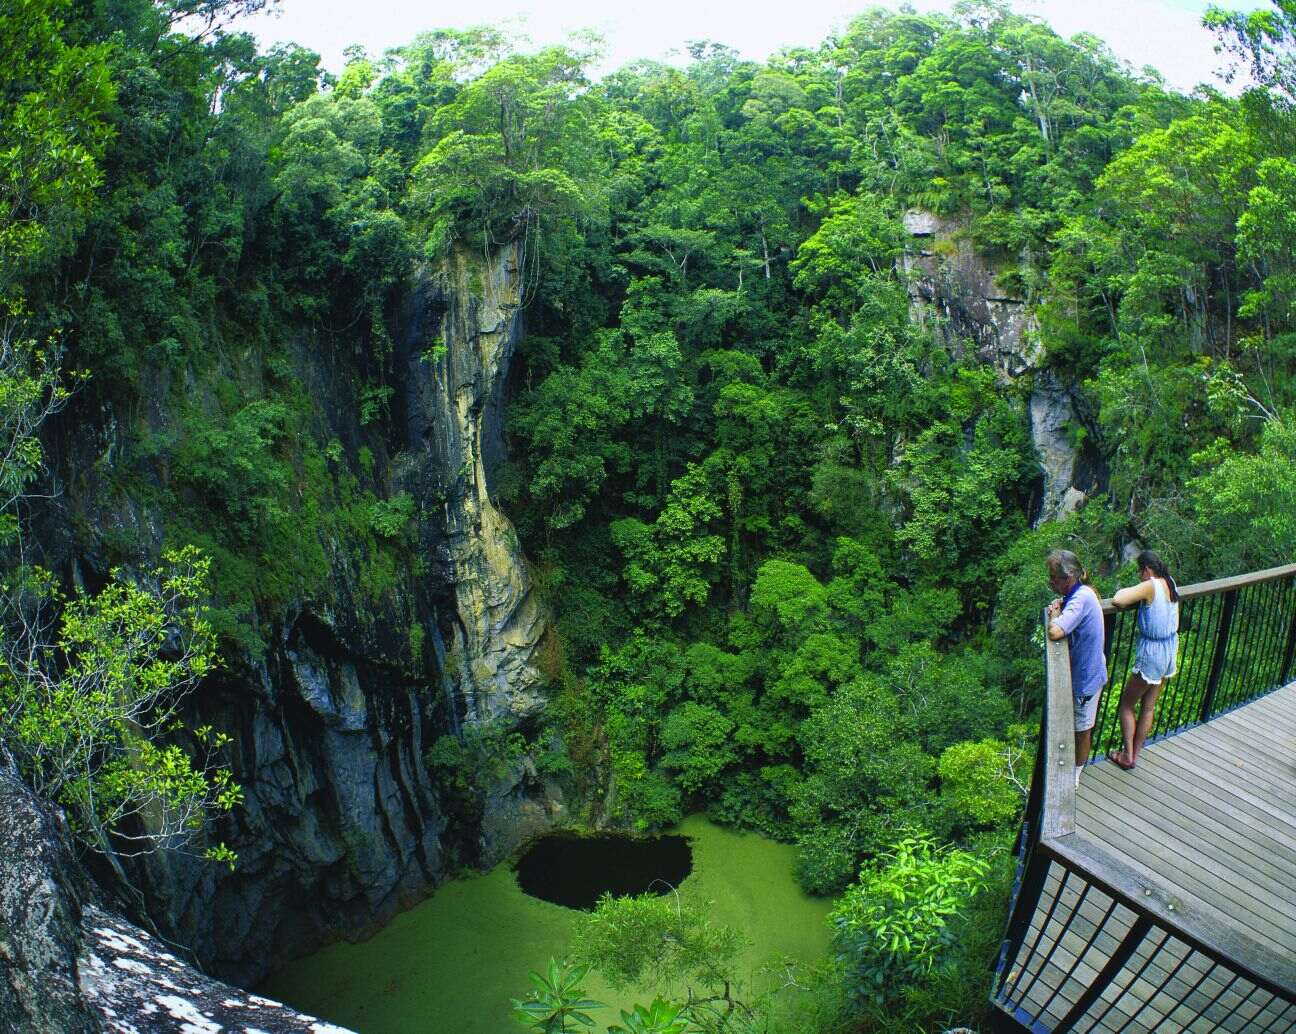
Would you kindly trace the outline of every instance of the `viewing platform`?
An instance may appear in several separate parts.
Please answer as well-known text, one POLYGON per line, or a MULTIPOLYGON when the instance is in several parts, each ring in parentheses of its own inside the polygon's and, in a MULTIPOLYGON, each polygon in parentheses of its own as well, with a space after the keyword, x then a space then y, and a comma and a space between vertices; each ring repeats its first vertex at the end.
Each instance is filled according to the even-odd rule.
POLYGON ((1076 790, 1070 678, 1066 641, 1047 644, 1047 691, 1040 744, 1019 850, 1022 864, 992 996, 1001 1029, 1049 1032, 1296 1032, 1296 683, 1292 683, 1296 637, 1296 565, 1181 588, 1179 675, 1163 690, 1152 735, 1134 770, 1124 771, 1104 757, 1120 740, 1115 708, 1131 664, 1135 613, 1118 613, 1104 600, 1110 679, 1095 727, 1092 752, 1076 790))

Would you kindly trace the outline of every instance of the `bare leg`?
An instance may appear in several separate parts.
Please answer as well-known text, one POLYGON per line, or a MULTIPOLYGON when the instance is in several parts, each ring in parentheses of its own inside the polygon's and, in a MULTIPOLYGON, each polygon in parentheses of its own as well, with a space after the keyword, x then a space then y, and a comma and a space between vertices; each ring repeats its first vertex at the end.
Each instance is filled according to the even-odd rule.
POLYGON ((1075 749, 1075 764, 1080 767, 1087 762, 1089 758, 1093 728, 1082 731, 1078 731, 1074 733, 1075 749))
POLYGON ((1118 717, 1122 733, 1123 749, 1117 756, 1120 764, 1133 765, 1136 758, 1136 718, 1134 712, 1135 701, 1141 701, 1150 688, 1138 674, 1132 674, 1121 694, 1118 706, 1118 717))
POLYGON ((1154 722, 1155 714, 1155 706, 1165 680, 1153 686, 1147 686, 1146 692, 1141 696, 1139 714, 1135 729, 1130 757, 1130 761, 1136 761, 1149 735, 1154 722))

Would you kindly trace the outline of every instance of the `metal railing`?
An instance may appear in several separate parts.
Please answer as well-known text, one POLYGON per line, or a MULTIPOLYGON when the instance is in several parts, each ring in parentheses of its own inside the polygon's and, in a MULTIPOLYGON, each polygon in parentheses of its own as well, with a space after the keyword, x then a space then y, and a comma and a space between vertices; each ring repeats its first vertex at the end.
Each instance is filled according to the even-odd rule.
MULTIPOLYGON (((1180 587, 1179 674, 1167 682, 1159 698, 1149 742, 1195 726, 1250 701, 1291 680, 1296 650, 1296 564, 1242 576, 1180 587)), ((1116 611, 1110 600, 1103 600, 1109 680, 1101 702, 1092 740, 1090 761, 1103 757, 1107 749, 1122 745, 1116 705, 1132 668, 1137 629, 1136 610, 1116 611)))
MULTIPOLYGON (((1251 945, 1234 944, 1192 909, 1075 836, 1074 752, 1070 672, 1066 643, 1046 641, 1047 688, 1035 767, 1018 846, 1020 864, 1009 923, 997 962, 992 999, 1016 1027, 1034 1031, 1144 1031, 1207 1030, 1296 1031, 1296 980, 1270 980, 1251 945)), ((1181 732, 1259 697, 1291 680, 1296 652, 1296 564, 1248 575, 1181 587, 1179 674, 1162 692, 1150 740, 1181 732)), ((1109 599, 1104 601, 1110 678, 1095 729, 1089 761, 1121 742, 1115 707, 1132 665, 1135 611, 1116 612, 1109 599)))

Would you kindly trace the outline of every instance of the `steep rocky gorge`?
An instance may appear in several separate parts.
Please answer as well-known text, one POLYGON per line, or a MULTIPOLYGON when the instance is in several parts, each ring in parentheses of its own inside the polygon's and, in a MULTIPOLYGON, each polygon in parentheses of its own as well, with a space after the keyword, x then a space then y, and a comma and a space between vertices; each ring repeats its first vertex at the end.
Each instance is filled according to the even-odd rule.
MULTIPOLYGON (((461 863, 492 865, 530 836, 567 821, 573 802, 525 756, 482 792, 472 828, 450 814, 424 759, 436 737, 479 723, 526 729, 545 709, 537 656, 547 629, 513 526, 492 500, 492 476, 503 455, 502 404, 510 360, 521 329, 521 256, 513 247, 487 255, 461 250, 421 273, 405 295, 386 378, 390 418, 381 441, 365 425, 355 393, 363 378, 351 360, 304 335, 293 345, 293 374, 316 408, 310 432, 318 448, 331 450, 336 477, 358 473, 370 451, 373 478, 387 497, 408 495, 415 511, 412 558, 379 594, 366 584, 364 544, 335 535, 322 543, 328 571, 315 590, 255 615, 266 638, 264 651, 244 651, 197 691, 192 717, 232 733, 228 759, 247 800, 213 832, 239 853, 234 871, 172 852, 133 863, 130 872, 158 933, 186 949, 207 972, 246 986, 276 964, 333 938, 361 936, 430 891, 461 863)), ((974 249, 962 223, 912 211, 905 220, 913 239, 905 258, 915 319, 934 319, 953 352, 970 348, 1007 383, 1026 381, 1031 428, 1046 473, 1039 520, 1073 509, 1090 489, 1092 461, 1076 443, 1081 422, 1071 390, 1047 368, 1027 302, 998 286, 993 265, 974 249)), ((142 431, 125 413, 99 413, 95 433, 68 435, 57 444, 61 497, 48 529, 56 561, 80 584, 102 583, 111 565, 98 541, 71 529, 99 529, 137 544, 136 570, 151 568, 161 553, 167 517, 144 495, 120 491, 112 481, 114 461, 142 431)), ((173 424, 173 385, 160 373, 146 383, 141 420, 155 431, 173 424)), ((96 959, 129 935, 93 911, 94 922, 69 943, 112 927, 96 959)), ((200 402, 212 387, 191 373, 185 386, 200 402)))
MULTIPOLYGON (((561 793, 524 758, 484 793, 478 829, 454 828, 424 760, 437 735, 490 720, 512 729, 537 716, 545 704, 533 655, 546 630, 512 526, 490 501, 490 469, 501 453, 500 404, 511 352, 521 331, 519 253, 506 247, 490 256, 460 252, 420 274, 406 298, 389 368, 390 414, 385 440, 363 425, 355 395, 362 378, 347 359, 305 335, 293 347, 294 374, 317 409, 311 432, 319 449, 330 448, 338 479, 368 464, 381 496, 409 495, 414 513, 410 563, 399 565, 380 593, 367 584, 365 543, 338 535, 321 542, 328 571, 313 591, 256 615, 266 648, 239 653, 193 694, 193 718, 231 733, 228 759, 246 800, 212 832, 239 854, 234 871, 174 852, 157 854, 134 864, 130 870, 159 934, 190 949, 206 971, 238 983, 251 984, 275 964, 334 937, 361 935, 422 896, 461 863, 491 864, 562 814, 561 793)), ((61 497, 49 531, 57 563, 83 584, 102 582, 110 566, 98 539, 75 535, 69 528, 98 529, 137 545, 132 569, 147 570, 160 556, 168 515, 112 483, 114 461, 142 431, 123 414, 105 412, 94 434, 78 433, 57 444, 61 497)), ((143 420, 155 430, 173 424, 170 384, 159 374, 144 390, 143 420)), ((186 388, 201 406, 211 386, 192 374, 186 388)))

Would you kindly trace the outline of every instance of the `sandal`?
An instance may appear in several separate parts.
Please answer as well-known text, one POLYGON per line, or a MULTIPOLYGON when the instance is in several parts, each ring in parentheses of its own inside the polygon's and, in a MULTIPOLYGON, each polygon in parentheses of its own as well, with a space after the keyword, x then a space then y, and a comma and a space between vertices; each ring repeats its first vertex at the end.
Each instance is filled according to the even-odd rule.
POLYGON ((1120 768, 1127 771, 1132 770, 1136 767, 1135 763, 1126 763, 1120 759, 1124 751, 1111 750, 1106 751, 1106 757, 1120 768))

